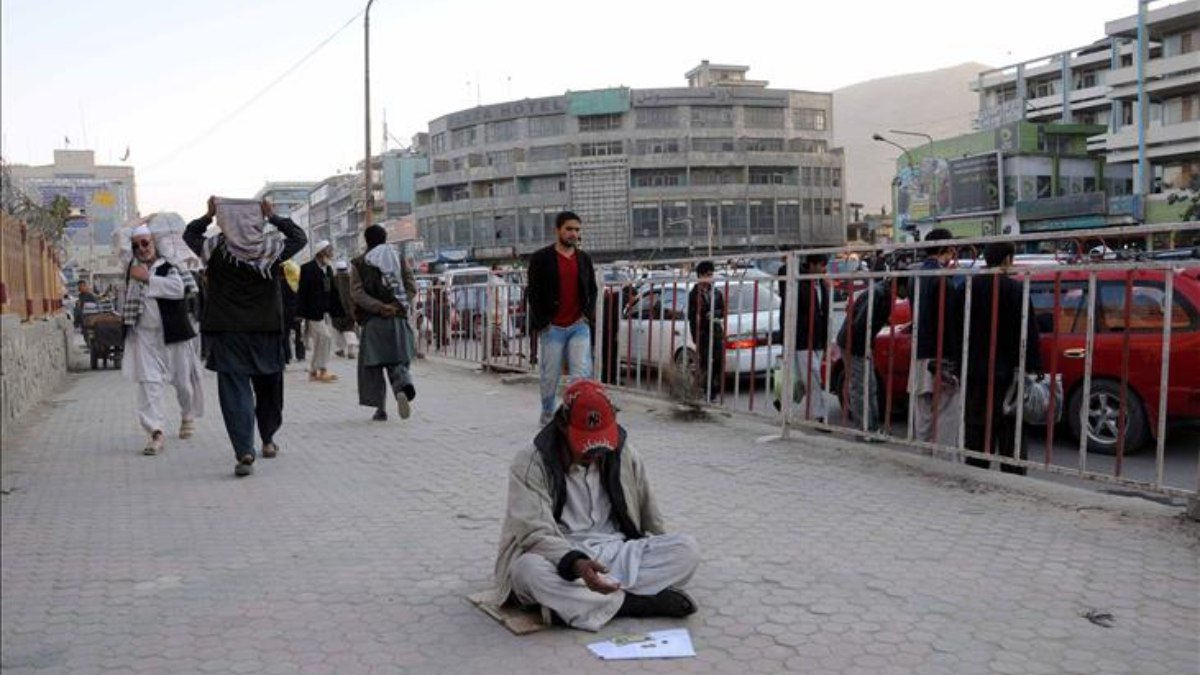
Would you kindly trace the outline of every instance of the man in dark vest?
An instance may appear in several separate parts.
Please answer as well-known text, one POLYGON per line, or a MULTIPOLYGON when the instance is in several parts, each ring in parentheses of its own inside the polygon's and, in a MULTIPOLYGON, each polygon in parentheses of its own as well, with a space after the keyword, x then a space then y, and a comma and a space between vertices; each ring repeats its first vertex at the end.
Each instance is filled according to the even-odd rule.
POLYGON ((253 438, 256 421, 264 458, 274 458, 279 450, 273 436, 282 425, 284 353, 283 310, 278 275, 282 274, 281 264, 306 245, 308 236, 291 219, 273 214, 269 201, 209 198, 207 214, 187 225, 183 240, 206 263, 207 292, 200 329, 208 339, 207 368, 218 373, 218 394, 225 425, 238 461, 235 476, 252 475, 256 455, 253 438), (204 232, 216 216, 221 233, 206 239, 204 232), (266 233, 264 221, 269 221, 279 233, 266 233))
POLYGON ((337 381, 337 376, 327 370, 327 365, 333 350, 334 329, 331 320, 345 316, 335 284, 334 253, 331 243, 323 240, 314 247, 314 259, 302 265, 298 292, 297 315, 307 321, 309 336, 312 340, 312 350, 309 368, 310 380, 327 383, 337 381))
POLYGON ((165 449, 165 387, 169 383, 174 385, 180 405, 182 421, 179 434, 181 438, 189 438, 194 429, 194 419, 203 413, 203 396, 194 341, 197 335, 189 318, 185 297, 196 289, 190 274, 159 256, 151 231, 143 224, 132 231, 131 240, 133 258, 127 270, 125 295, 122 309, 125 339, 122 367, 123 376, 139 384, 137 404, 139 422, 149 437, 143 449, 144 455, 157 455, 165 449))

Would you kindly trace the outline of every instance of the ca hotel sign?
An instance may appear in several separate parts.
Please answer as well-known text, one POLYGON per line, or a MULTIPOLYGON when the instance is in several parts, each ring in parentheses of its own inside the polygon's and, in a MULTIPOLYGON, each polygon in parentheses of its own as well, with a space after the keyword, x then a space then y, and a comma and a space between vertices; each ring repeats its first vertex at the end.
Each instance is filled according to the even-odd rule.
POLYGON ((488 122, 504 121, 524 117, 563 114, 567 112, 567 96, 554 96, 534 99, 527 99, 486 106, 482 106, 452 114, 447 117, 447 129, 453 130, 488 122))

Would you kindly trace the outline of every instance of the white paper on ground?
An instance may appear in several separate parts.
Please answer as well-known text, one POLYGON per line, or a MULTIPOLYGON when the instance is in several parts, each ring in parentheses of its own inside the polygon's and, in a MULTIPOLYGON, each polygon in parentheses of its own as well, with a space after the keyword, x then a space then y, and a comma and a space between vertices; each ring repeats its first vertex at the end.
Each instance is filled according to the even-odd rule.
POLYGON ((696 656, 688 629, 673 629, 646 633, 647 640, 618 645, 611 639, 587 645, 590 650, 601 659, 612 660, 670 658, 691 657, 696 656))

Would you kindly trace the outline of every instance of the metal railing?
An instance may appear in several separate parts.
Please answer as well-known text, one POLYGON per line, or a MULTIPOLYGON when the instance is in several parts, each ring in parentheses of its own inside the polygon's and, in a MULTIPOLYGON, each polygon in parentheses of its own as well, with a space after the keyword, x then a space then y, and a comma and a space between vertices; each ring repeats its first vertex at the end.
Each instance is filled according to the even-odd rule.
MULTIPOLYGON (((1200 494, 1200 446, 1176 426, 1200 423, 1200 252, 1183 250, 1175 260, 1149 254, 1092 259, 1079 236, 1064 232, 876 246, 873 250, 890 260, 923 258, 923 249, 956 246, 961 257, 946 267, 915 269, 911 266, 804 273, 800 267, 810 253, 846 257, 850 248, 826 248, 720 259, 711 291, 696 287, 695 258, 597 265, 598 300, 594 359, 596 377, 611 386, 776 419, 785 438, 798 429, 838 431, 1015 472, 1036 469, 1172 495, 1200 494), (987 268, 977 255, 991 242, 1047 242, 1061 252, 1001 269, 987 268), (1004 398, 1024 402, 1027 387, 1045 395, 1038 420, 1027 419, 1023 404, 1005 416, 1004 398), (695 295, 717 292, 726 311, 697 315, 695 295), (861 321, 878 327, 866 342, 844 324, 864 304, 861 321), (917 360, 921 328, 936 330, 933 358, 917 360), (804 322, 806 336, 817 335, 817 321, 824 321, 824 344, 797 344, 797 322, 804 322), (786 274, 770 275, 752 266, 785 257, 786 274), (916 398, 918 368, 927 366, 932 389, 916 398), (809 313, 798 317, 798 292, 807 292, 809 313), (821 317, 814 309, 821 295, 830 298, 821 317), (1137 452, 1153 445, 1153 458, 1137 452), (961 330, 961 344, 948 336, 961 330)), ((509 371, 533 372, 537 345, 527 326, 523 278, 510 276, 479 284, 445 287, 433 280, 423 283, 417 305, 417 328, 425 352, 509 371)), ((1200 223, 1089 231, 1087 240, 1200 236, 1200 223)))

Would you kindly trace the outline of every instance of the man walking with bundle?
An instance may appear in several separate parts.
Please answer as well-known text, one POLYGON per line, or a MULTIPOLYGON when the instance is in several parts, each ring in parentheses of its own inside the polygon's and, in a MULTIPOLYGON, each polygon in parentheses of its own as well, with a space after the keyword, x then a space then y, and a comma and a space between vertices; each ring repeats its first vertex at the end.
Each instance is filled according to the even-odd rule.
POLYGON ((579 248, 581 219, 572 211, 563 211, 556 216, 555 227, 556 239, 554 243, 533 253, 529 261, 527 298, 531 330, 536 333, 540 363, 541 413, 538 424, 543 427, 552 420, 559 382, 565 362, 569 381, 592 377, 592 328, 595 324, 595 306, 598 293, 594 269, 590 256, 579 248))
POLYGON ((225 425, 237 459, 235 476, 252 475, 256 455, 253 439, 256 420, 264 458, 274 458, 279 450, 273 439, 282 423, 284 354, 284 317, 279 282, 280 264, 307 245, 307 236, 290 218, 275 216, 268 201, 218 199, 210 197, 205 215, 187 225, 183 240, 207 264, 207 297, 200 326, 208 339, 207 368, 218 372, 218 393, 225 425), (216 215, 221 234, 207 239, 203 234, 216 215), (282 235, 264 232, 264 219, 274 225, 282 235))

